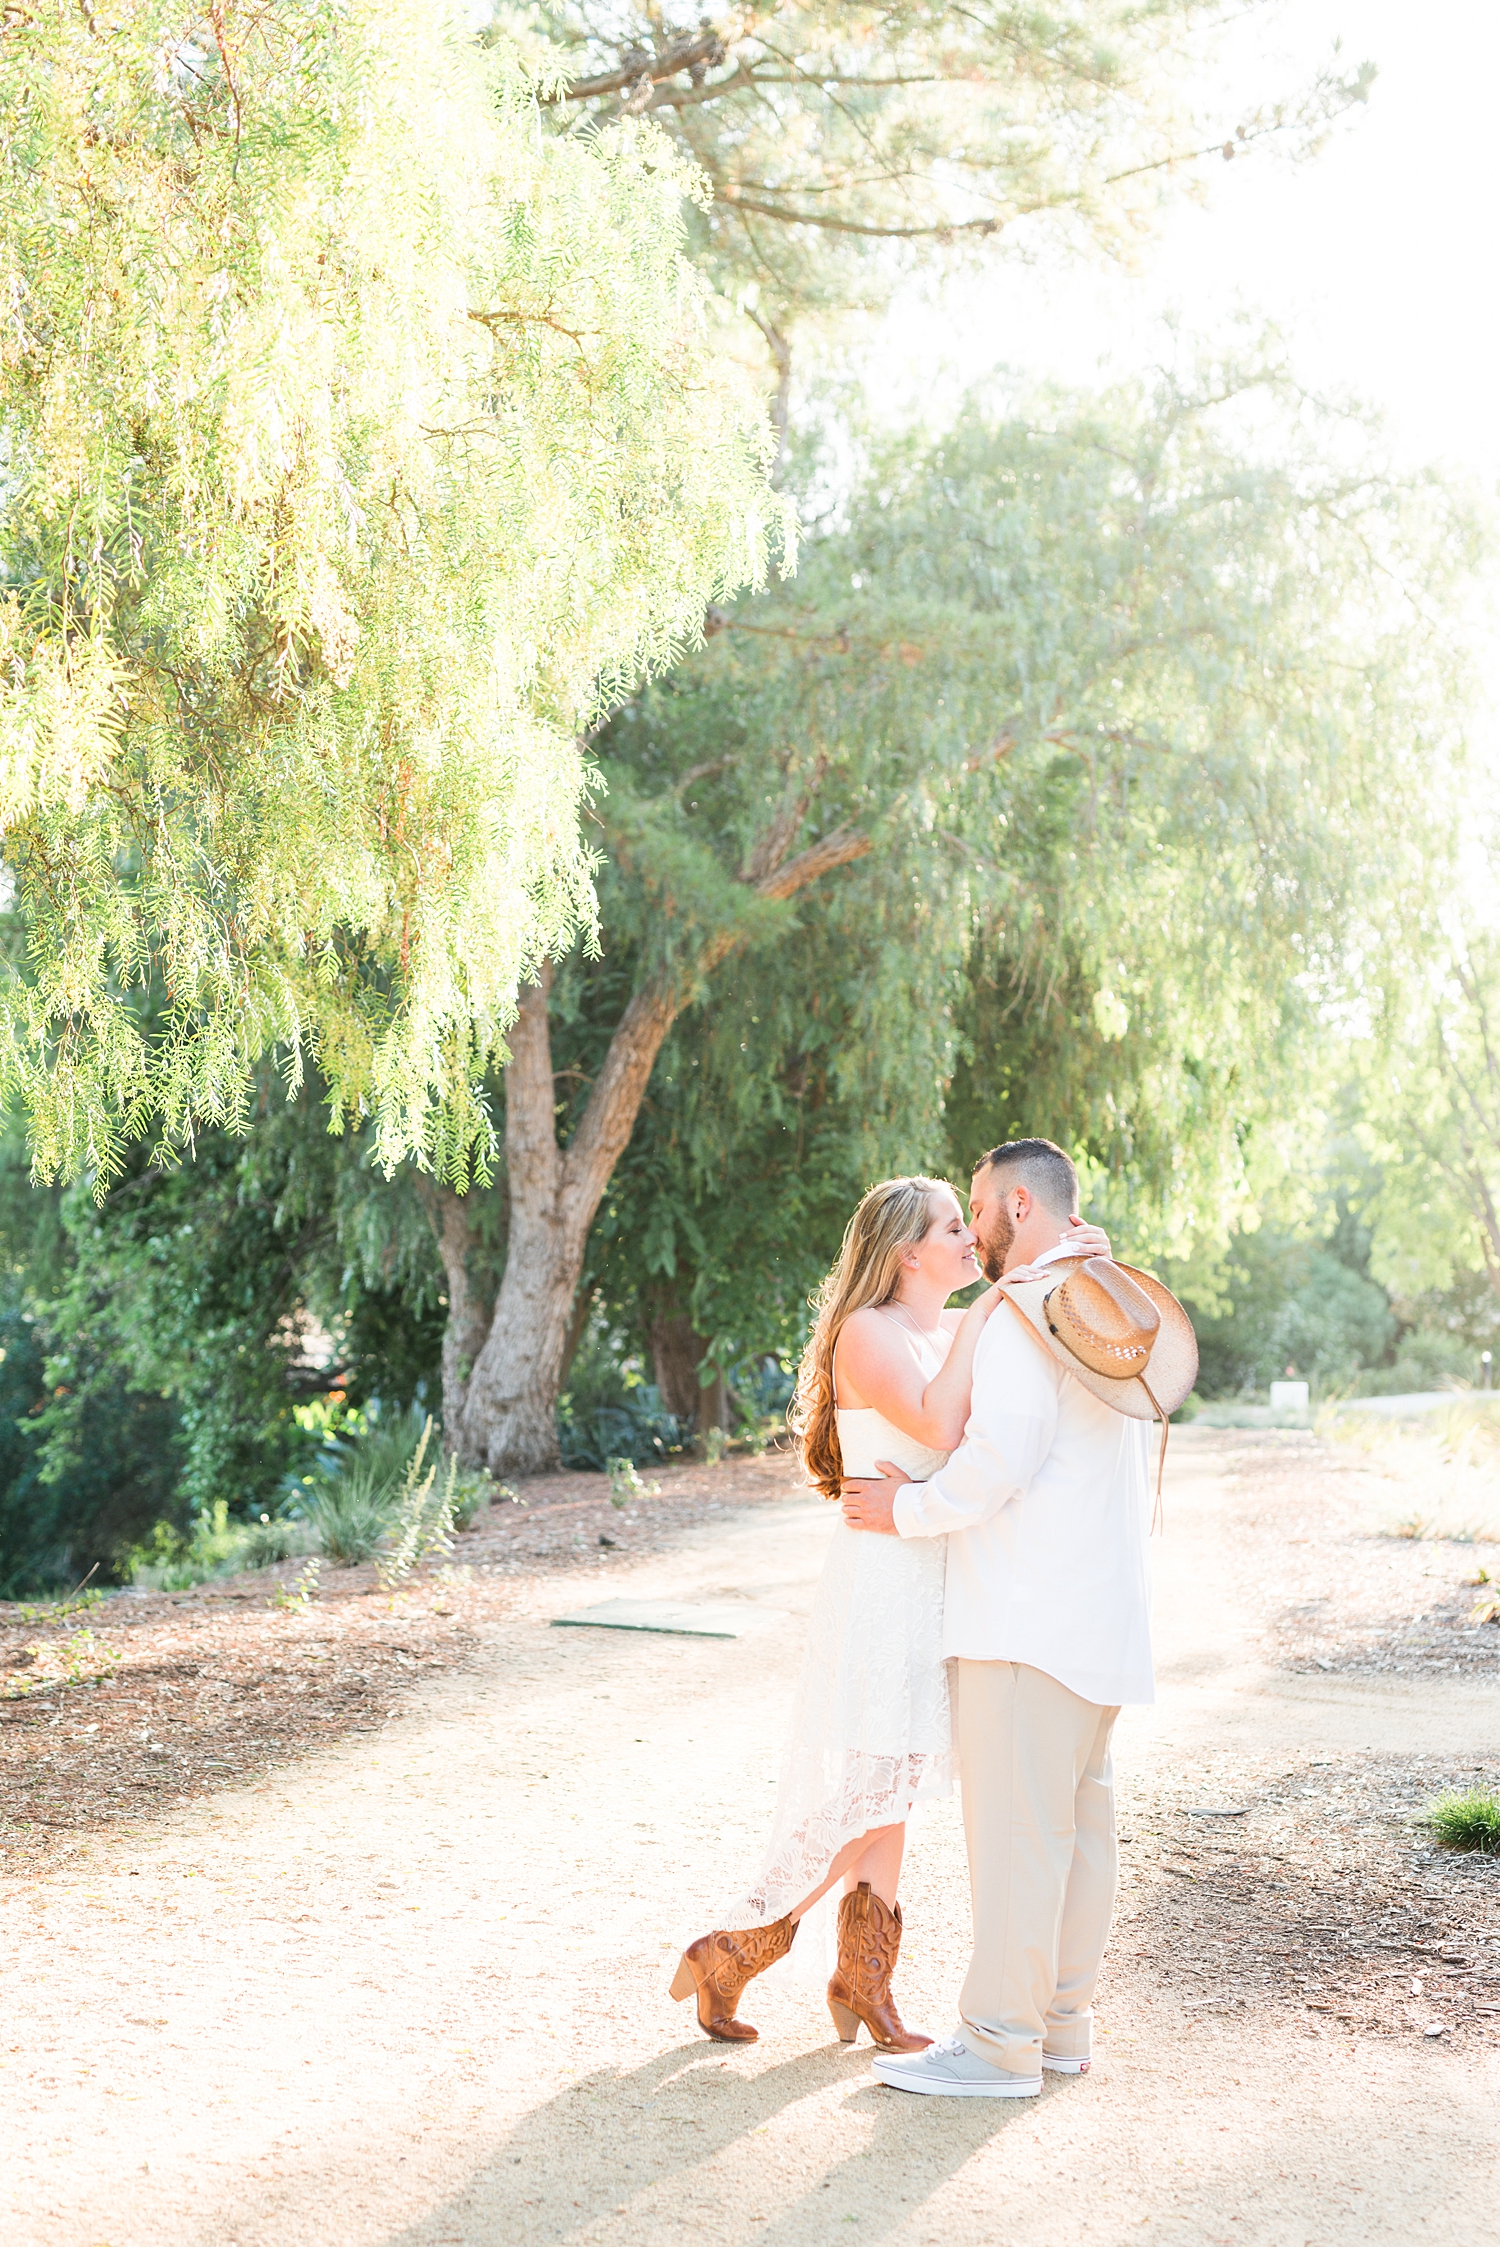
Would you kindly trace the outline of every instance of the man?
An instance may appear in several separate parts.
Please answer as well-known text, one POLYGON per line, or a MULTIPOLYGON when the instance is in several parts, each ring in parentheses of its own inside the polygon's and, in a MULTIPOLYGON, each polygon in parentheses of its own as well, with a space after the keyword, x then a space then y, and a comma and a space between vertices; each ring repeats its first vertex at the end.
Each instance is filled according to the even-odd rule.
POLYGON ((943 1651, 950 1660, 974 1921, 974 1950, 960 2000, 960 2033, 916 2054, 878 2054, 874 2072, 893 2087, 944 2096, 1037 2096, 1045 2069, 1078 2074, 1089 2068, 1093 1993, 1110 1924, 1117 1874, 1110 1742, 1120 1704, 1152 1702, 1147 1419, 1172 1412, 1191 1389, 1198 1358, 1187 1317, 1158 1281, 1098 1258, 1080 1262, 1056 1237, 1079 1207, 1076 1168, 1060 1147, 1030 1138, 997 1146, 977 1168, 969 1197, 979 1263, 992 1281, 1025 1264, 1058 1270, 1016 1287, 992 1314, 977 1347, 966 1441, 930 1482, 906 1485, 898 1475, 846 1483, 843 1510, 851 1526, 876 1533, 948 1537, 943 1651))

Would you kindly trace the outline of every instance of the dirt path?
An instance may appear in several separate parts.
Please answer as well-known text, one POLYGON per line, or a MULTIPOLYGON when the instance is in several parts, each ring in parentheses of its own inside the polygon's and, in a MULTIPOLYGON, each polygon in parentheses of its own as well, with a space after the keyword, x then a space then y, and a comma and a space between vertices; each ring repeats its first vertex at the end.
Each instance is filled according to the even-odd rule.
MULTIPOLYGON (((799 1642, 830 1517, 800 1497, 698 1523, 671 1552, 617 1560, 609 1591, 746 1601, 787 1618, 734 1643, 554 1630, 546 1618, 580 1598, 576 1579, 517 1585, 514 1613, 476 1622, 470 1667, 421 1682, 387 1725, 174 1812, 149 1830, 11 1890, 0 1993, 0 2235, 9 2247, 502 2247, 871 2241, 1019 2247, 1129 2242, 1280 2247, 1493 2238, 1500 2051, 1485 2003, 1500 2000, 1500 1862, 1436 1860, 1400 1816, 1423 1788, 1500 1767, 1500 1664, 1390 1663, 1391 1636, 1458 1586, 1469 1555, 1371 1539, 1370 1492, 1309 1452, 1283 1504, 1286 1452, 1187 1431, 1175 1441, 1158 1582, 1162 1700, 1123 1721, 1120 1756, 1128 1867, 1094 2070, 1016 2108, 913 2100, 882 2090, 795 1986, 757 1995, 760 2045, 730 2053, 699 2039, 664 1994, 674 1935, 732 1888, 760 1839, 799 1642), (1243 1808, 1244 1823, 1187 1820, 1201 1808, 1243 1808), (1322 1637, 1306 1612, 1334 1599, 1322 1637)), ((957 1811, 947 1805, 914 1829, 902 1993, 908 2016, 946 2028, 968 1939, 957 1811)))

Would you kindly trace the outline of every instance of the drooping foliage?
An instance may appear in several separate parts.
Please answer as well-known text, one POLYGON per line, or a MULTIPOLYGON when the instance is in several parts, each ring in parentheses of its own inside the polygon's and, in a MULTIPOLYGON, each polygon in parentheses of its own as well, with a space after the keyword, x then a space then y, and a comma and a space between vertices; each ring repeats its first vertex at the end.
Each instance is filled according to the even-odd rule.
POLYGON ((796 584, 739 606, 703 654, 636 698, 601 743, 611 864, 603 880, 606 973, 578 968, 561 986, 554 1045, 586 1091, 624 990, 729 926, 745 939, 669 1036, 595 1235, 592 1269, 605 1301, 642 1328, 669 1298, 723 1354, 788 1345, 851 1202, 871 1177, 901 1167, 967 1168, 998 1137, 1037 1130, 1065 1140, 1086 1163, 1094 1206, 1126 1248, 1155 1258, 1215 1244, 1315 1121, 1326 1004, 1347 999, 1399 941, 1402 906, 1428 879, 1442 836, 1412 805, 1444 799, 1453 651, 1432 623, 1433 589, 1468 553, 1464 521, 1422 483, 1402 488, 1362 465, 1359 431, 1333 417, 1315 427, 1276 388, 1219 371, 1194 384, 1007 413, 975 407, 943 438, 875 445, 855 491, 808 541, 796 584), (747 894, 746 863, 779 821, 800 848, 854 833, 868 852, 782 907, 747 894))
POLYGON ((1500 924, 1500 851, 1491 803, 1468 808, 1468 848, 1459 861, 1456 879, 1427 918, 1425 947, 1386 980, 1372 1035, 1363 1043, 1361 1080, 1366 1142, 1380 1165, 1384 1184, 1371 1206, 1376 1225, 1375 1261, 1382 1279, 1404 1295, 1452 1288, 1469 1275, 1484 1274, 1495 1306, 1500 1306, 1500 924))
POLYGON ((506 47, 480 48, 461 11, 419 0, 226 0, 207 21, 124 0, 106 16, 43 0, 0 30, 0 266, 7 310, 0 350, 0 819, 26 937, 0 984, 0 1078, 31 1114, 39 1175, 116 1174, 125 1144, 155 1123, 171 1145, 246 1120, 256 1062, 276 1047, 294 1081, 311 1055, 338 1117, 372 1115, 383 1162, 415 1150, 441 1170, 489 1143, 472 1088, 512 1011, 518 976, 591 920, 590 857, 578 820, 588 775, 577 737, 623 684, 694 638, 706 602, 760 576, 782 519, 765 486, 769 439, 759 401, 716 345, 709 293, 682 255, 682 212, 701 185, 649 123, 560 138, 539 129, 538 86, 506 47))
MULTIPOLYGON (((620 1357, 641 1400, 658 1349, 705 1370, 791 1349, 852 1202, 874 1174, 918 1163, 956 1176, 999 1135, 1038 1130, 1065 1138, 1087 1163, 1094 1207, 1137 1254, 1211 1249, 1289 1156, 1296 1177, 1332 1092, 1320 1006, 1399 968, 1407 903, 1441 871, 1450 679, 1435 590, 1465 560, 1465 524, 1432 492, 1359 472, 1357 431, 1280 416, 1275 389, 1217 373, 1107 400, 978 401, 950 433, 870 446, 854 481, 814 527, 795 586, 734 606, 701 654, 631 700, 602 737, 602 959, 572 955, 553 984, 552 1043, 564 1138, 598 1077, 632 993, 667 972, 688 988, 592 1232, 581 1307, 596 1306, 585 1402, 595 1417, 620 1357), (746 877, 812 849, 831 869, 779 902, 746 877)), ((363 1140, 329 1141, 313 1100, 287 1111, 272 1099, 245 1142, 210 1140, 176 1173, 143 1159, 96 1213, 85 1190, 24 1203, 61 1234, 11 1248, 12 1300, 31 1340, 12 1368, 38 1429, 16 1456, 17 1475, 66 1459, 77 1484, 16 1480, 12 1529, 34 1551, 119 1550, 156 1502, 176 1521, 221 1500, 262 1505, 292 1457, 307 1317, 322 1324, 353 1393, 434 1397, 444 1283, 410 1172, 383 1186, 363 1140), (132 1468, 130 1522, 118 1518, 122 1483, 90 1482, 86 1441, 158 1413, 163 1489, 132 1468), (94 1527, 66 1538, 68 1491, 94 1527)), ((1358 1243, 1345 1254, 1318 1210, 1286 1212, 1280 1232, 1230 1242, 1219 1377, 1233 1387, 1267 1368, 1336 1282, 1339 1348, 1313 1371, 1334 1380, 1376 1348, 1404 1363, 1358 1243)), ((504 1253, 505 1195, 499 1186, 467 1196, 473 1288, 490 1302, 504 1253)), ((604 1448, 630 1448, 622 1409, 604 1448)))

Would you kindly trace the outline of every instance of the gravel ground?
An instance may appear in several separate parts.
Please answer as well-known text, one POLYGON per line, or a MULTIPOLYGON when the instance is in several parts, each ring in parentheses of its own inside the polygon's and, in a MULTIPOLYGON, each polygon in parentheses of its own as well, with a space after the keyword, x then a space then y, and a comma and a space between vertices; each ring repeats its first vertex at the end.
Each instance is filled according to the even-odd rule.
MULTIPOLYGON (((1118 1739, 1125 1872, 1092 2072, 1017 2106, 908 2099, 874 2085, 866 2047, 840 2048, 811 1986, 757 1984, 758 2045, 726 2051, 699 2038, 664 1992, 677 1946, 741 1880, 763 1834, 786 1709, 830 1517, 777 1458, 683 1475, 622 1518, 588 1479, 563 1480, 464 1540, 465 1575, 425 1586, 392 1612, 350 1575, 304 1611, 252 1598, 116 1603, 84 1622, 122 1649, 114 1683, 58 1685, 7 1703, 6 1940, 0 1972, 0 2233, 8 2247, 508 2247, 872 2241, 968 2247, 1473 2243, 1493 2237, 1500 2065, 1489 2004, 1500 1952, 1500 1863, 1434 1853, 1409 1817, 1434 1791, 1498 1772, 1495 1673, 1469 1659, 1463 1584, 1477 1549, 1386 1536, 1389 1491, 1378 1473, 1326 1446, 1188 1428, 1174 1433, 1159 1574, 1159 1706, 1125 1714, 1118 1739), (619 1588, 639 1597, 742 1601, 764 1624, 736 1642, 550 1629, 550 1616, 619 1588), (147 1702, 168 1773, 129 1746, 154 1683, 180 1686, 147 1702), (109 1785, 140 1768, 160 1790, 118 1804, 109 1785)), ((969 1940, 960 1823, 950 1802, 913 1826, 900 1989, 908 2017, 947 2027, 969 1940)))
POLYGON ((1237 1594, 1257 1623, 1266 1657, 1295 1670, 1401 1677, 1464 1675, 1500 1681, 1500 1623, 1473 1620, 1475 1612, 1495 1605, 1500 1585, 1500 1481, 1489 1491, 1490 1503, 1453 1504, 1450 1494, 1455 1479, 1473 1495, 1474 1477, 1454 1477, 1435 1444, 1399 1427, 1374 1454, 1300 1432, 1174 1434, 1208 1448, 1243 1503, 1238 1531, 1245 1563, 1237 1594), (1283 1564, 1273 1573, 1256 1564, 1260 1531, 1279 1530, 1285 1539, 1283 1564), (1463 1534, 1453 1539, 1422 1534, 1429 1520, 1448 1517, 1463 1534))
POLYGON ((1373 1456, 1300 1432, 1174 1432, 1195 1463, 1214 1464, 1224 1488, 1223 1547, 1233 1609, 1223 1620, 1270 1667, 1293 1677, 1404 1680, 1440 1689, 1450 1679, 1489 1685, 1497 1721, 1476 1730, 1472 1756, 1371 1743, 1352 1756, 1315 1739, 1289 1753, 1284 1741, 1214 1758, 1212 1782, 1164 1774, 1122 1821, 1122 1854, 1147 1895, 1135 1956, 1154 1960, 1158 1979, 1196 2009, 1230 2012, 1269 2006, 1381 2036, 1442 2035, 1458 2043, 1495 2042, 1500 2018, 1500 1865, 1431 1846, 1417 1821, 1425 1804, 1444 1789, 1500 1786, 1500 1627, 1470 1621, 1492 1595, 1475 1577, 1500 1577, 1500 1545, 1415 1538, 1401 1531, 1440 1506, 1444 1467, 1437 1449, 1400 1430, 1373 1456))
POLYGON ((314 1600, 302 1598, 303 1560, 176 1594, 126 1593, 65 1613, 55 1605, 0 1606, 0 1877, 75 1856, 83 1839, 123 1833, 207 1792, 353 1733, 379 1730, 415 1682, 474 1660, 482 1627, 525 1606, 519 1580, 577 1572, 604 1580, 613 1566, 659 1551, 727 1506, 743 1509, 784 1495, 789 1460, 773 1456, 726 1459, 717 1469, 674 1465, 653 1476, 643 1499, 618 1509, 603 1475, 562 1474, 521 1480, 513 1500, 487 1508, 445 1565, 393 1600, 382 1596, 373 1566, 320 1568, 314 1600))

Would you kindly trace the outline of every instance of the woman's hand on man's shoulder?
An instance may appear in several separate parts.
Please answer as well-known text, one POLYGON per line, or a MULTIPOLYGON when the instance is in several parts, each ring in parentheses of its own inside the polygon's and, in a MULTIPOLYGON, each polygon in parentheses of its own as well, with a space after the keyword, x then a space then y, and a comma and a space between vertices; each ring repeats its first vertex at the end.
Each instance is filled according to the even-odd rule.
POLYGON ((1068 1248, 1069 1253, 1081 1256, 1097 1256, 1109 1261, 1114 1259, 1108 1234, 1101 1228, 1075 1218, 1068 1221, 1068 1230, 1060 1237, 1059 1246, 1068 1248))

